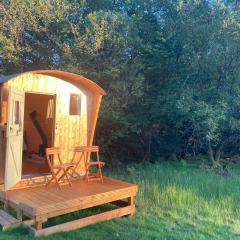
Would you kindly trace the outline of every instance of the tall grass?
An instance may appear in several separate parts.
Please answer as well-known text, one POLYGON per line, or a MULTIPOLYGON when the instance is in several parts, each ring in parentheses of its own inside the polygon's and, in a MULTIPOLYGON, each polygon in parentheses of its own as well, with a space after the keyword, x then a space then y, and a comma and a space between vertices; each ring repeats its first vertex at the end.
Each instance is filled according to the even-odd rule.
POLYGON ((184 215, 194 217, 208 217, 214 219, 214 221, 220 224, 226 224, 233 219, 237 219, 240 215, 240 178, 236 175, 229 177, 223 177, 210 172, 202 172, 196 165, 190 166, 182 166, 179 164, 170 164, 166 163, 162 165, 158 164, 150 165, 140 168, 133 168, 129 171, 131 175, 131 180, 138 183, 140 189, 137 200, 139 208, 143 208, 143 213, 154 213, 161 214, 166 211, 177 212, 184 215))

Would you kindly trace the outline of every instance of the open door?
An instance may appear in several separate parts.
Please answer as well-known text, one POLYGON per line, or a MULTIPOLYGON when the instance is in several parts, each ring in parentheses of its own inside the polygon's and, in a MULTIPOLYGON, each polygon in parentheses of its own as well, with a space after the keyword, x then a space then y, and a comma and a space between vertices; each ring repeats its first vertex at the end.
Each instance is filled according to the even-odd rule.
POLYGON ((13 186, 21 180, 22 164, 22 159, 23 137, 23 132, 24 104, 24 100, 25 94, 23 91, 10 87, 9 86, 8 107, 7 132, 6 136, 7 138, 6 144, 7 146, 6 153, 5 174, 4 189, 7 190, 13 186))

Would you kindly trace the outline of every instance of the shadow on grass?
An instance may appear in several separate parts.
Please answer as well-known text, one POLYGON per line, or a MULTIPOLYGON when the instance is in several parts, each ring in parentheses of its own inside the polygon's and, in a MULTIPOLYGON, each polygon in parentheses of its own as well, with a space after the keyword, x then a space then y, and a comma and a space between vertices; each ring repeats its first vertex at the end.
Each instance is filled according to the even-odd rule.
MULTIPOLYGON (((206 240, 215 239, 239 239, 240 235, 234 231, 231 226, 221 224, 217 224, 209 220, 203 219, 195 219, 195 221, 178 216, 174 217, 169 214, 161 217, 147 216, 143 216, 139 210, 139 213, 133 217, 122 218, 96 224, 80 229, 66 233, 59 233, 46 237, 40 237, 36 239, 53 239, 51 240, 60 239, 80 239, 84 240, 91 239, 104 239, 108 240, 117 239, 173 239, 177 240, 186 239, 192 240, 202 239, 206 240)), ((0 234, 0 240, 4 239, 8 240, 15 239, 33 239, 28 234, 27 230, 18 228, 14 230, 8 231, 0 234)), ((65 216, 63 216, 64 219, 58 218, 53 221, 59 223, 66 220, 65 216)), ((75 219, 76 214, 69 214, 68 219, 75 219)))

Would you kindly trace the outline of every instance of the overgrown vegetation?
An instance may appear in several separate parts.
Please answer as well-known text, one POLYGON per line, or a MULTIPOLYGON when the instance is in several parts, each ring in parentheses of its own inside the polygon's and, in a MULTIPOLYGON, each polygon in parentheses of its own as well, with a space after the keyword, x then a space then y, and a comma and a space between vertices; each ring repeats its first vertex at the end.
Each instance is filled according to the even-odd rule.
POLYGON ((222 158, 230 158, 239 154, 240 98, 240 36, 239 1, 231 0, 224 1, 192 0, 186 1, 178 0, 43 0, 1 0, 0 5, 0 76, 35 69, 58 69, 82 74, 100 84, 107 92, 102 108, 97 130, 96 140, 109 160, 116 159, 139 161, 164 158, 184 158, 201 154, 207 154, 212 165, 219 166, 222 158))
MULTIPOLYGON (((240 172, 240 166, 236 165, 228 177, 219 175, 205 169, 201 169, 198 164, 194 163, 190 164, 183 161, 179 162, 165 162, 153 164, 134 165, 128 166, 128 170, 124 169, 120 169, 119 174, 114 171, 114 177, 121 178, 138 184, 139 188, 139 192, 136 199, 137 213, 132 217, 121 218, 97 224, 81 229, 67 233, 60 233, 52 235, 48 237, 40 237, 39 240, 44 239, 48 240, 75 239, 110 239, 139 239, 143 240, 147 239, 204 240, 231 239, 231 240, 240 239, 240 222, 239 218, 240 212, 239 206, 240 198, 240 180, 239 176, 240 172)), ((89 210, 86 212, 78 212, 53 219, 47 224, 49 225, 64 222, 90 214, 96 211, 105 210, 98 207, 94 210, 89 210)), ((33 238, 27 235, 27 230, 17 229, 9 232, 1 233, 0 240, 22 239, 26 240, 33 238)), ((109 176, 113 176, 110 172, 109 176)))

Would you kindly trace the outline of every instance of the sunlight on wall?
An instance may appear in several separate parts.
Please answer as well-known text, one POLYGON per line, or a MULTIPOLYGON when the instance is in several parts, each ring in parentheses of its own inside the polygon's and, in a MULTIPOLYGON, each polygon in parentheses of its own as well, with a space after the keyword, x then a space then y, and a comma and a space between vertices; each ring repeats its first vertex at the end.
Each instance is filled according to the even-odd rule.
POLYGON ((62 113, 65 115, 69 115, 70 101, 70 94, 72 93, 77 94, 81 96, 81 112, 80 116, 83 117, 85 116, 86 118, 87 108, 86 110, 87 102, 86 95, 78 88, 69 83, 61 81, 60 87, 65 90, 64 91, 63 93, 61 90, 61 105, 62 113))

